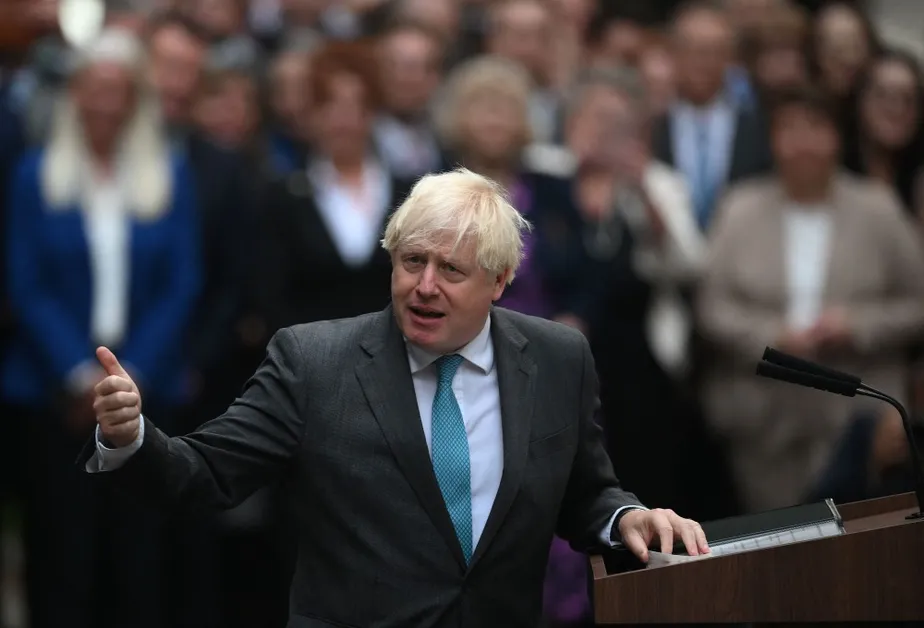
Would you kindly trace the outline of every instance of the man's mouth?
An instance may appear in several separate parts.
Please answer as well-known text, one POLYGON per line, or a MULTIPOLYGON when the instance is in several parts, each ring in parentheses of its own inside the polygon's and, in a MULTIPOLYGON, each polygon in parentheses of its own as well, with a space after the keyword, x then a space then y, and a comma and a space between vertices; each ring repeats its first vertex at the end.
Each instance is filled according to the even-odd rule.
POLYGON ((418 306, 409 306, 409 310, 416 315, 423 318, 436 319, 442 318, 446 315, 439 311, 430 308, 418 306))

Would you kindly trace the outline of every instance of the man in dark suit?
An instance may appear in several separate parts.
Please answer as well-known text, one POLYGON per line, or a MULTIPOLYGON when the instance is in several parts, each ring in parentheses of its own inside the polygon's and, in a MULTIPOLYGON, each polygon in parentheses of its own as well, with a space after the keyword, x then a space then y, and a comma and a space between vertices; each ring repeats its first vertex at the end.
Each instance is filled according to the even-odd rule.
POLYGON ((686 177, 697 221, 704 232, 709 229, 714 209, 727 187, 748 177, 769 171, 772 165, 767 125, 763 112, 756 108, 742 104, 729 83, 729 76, 735 56, 735 34, 728 14, 723 8, 705 0, 694 0, 681 6, 674 17, 670 31, 672 51, 677 69, 677 100, 653 129, 653 147, 656 158, 674 167, 686 177))
POLYGON ((492 181, 464 170, 423 178, 387 224, 383 245, 393 256, 392 304, 383 311, 350 319, 320 322, 282 329, 271 339, 265 361, 227 412, 186 437, 167 438, 141 410, 140 392, 107 348, 99 348, 98 357, 110 375, 97 388, 98 432, 80 460, 94 476, 164 508, 228 508, 270 481, 283 480, 298 517, 298 563, 291 593, 290 628, 330 626, 526 627, 538 625, 548 549, 555 532, 579 549, 622 542, 643 561, 656 538, 665 552, 680 538, 691 555, 708 550, 701 526, 668 510, 646 510, 635 496, 620 489, 595 422, 597 378, 585 337, 569 327, 492 306, 515 273, 523 251, 521 232, 527 225, 492 181))

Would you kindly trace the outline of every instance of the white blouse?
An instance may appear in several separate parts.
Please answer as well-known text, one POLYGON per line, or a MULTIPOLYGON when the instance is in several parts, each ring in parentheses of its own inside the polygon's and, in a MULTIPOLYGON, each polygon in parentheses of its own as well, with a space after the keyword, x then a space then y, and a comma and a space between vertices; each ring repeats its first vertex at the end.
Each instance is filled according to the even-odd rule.
POLYGON ((86 236, 88 244, 92 278, 91 337, 95 343, 112 346, 118 345, 124 339, 127 327, 130 266, 130 226, 122 191, 115 178, 98 178, 84 203, 83 213, 86 236))

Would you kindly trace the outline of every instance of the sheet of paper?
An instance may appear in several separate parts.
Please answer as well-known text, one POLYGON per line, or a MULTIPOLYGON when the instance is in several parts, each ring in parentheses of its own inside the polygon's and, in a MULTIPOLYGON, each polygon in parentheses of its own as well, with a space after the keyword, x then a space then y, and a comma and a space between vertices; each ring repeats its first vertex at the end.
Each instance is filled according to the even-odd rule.
POLYGON ((699 560, 711 557, 712 553, 695 556, 668 554, 656 551, 649 551, 649 559, 647 565, 648 568, 670 565, 699 560))
POLYGON ((694 556, 667 554, 655 551, 649 551, 649 558, 648 567, 656 567, 677 564, 711 557, 727 555, 770 547, 833 536, 844 533, 842 529, 834 522, 807 526, 801 528, 768 534, 762 536, 710 546, 710 554, 694 556))

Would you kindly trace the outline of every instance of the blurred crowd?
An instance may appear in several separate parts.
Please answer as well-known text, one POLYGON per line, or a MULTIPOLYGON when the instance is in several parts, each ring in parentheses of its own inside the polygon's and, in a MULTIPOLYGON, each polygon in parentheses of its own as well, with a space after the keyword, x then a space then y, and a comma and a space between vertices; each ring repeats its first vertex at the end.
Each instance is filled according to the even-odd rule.
MULTIPOLYGON (((849 2, 588 0, 130 0, 109 2, 105 31, 77 50, 55 32, 56 0, 18 0, 4 4, 0 80, 0 183, 3 187, 0 383, 3 497, 22 506, 29 624, 37 628, 128 626, 279 627, 286 625, 288 584, 295 560, 287 509, 273 484, 233 510, 211 518, 184 519, 147 510, 88 481, 73 462, 95 427, 91 390, 101 377, 93 348, 111 346, 143 390, 146 415, 165 431, 180 435, 223 412, 261 360, 267 341, 282 326, 381 310, 389 301, 390 260, 379 244, 384 221, 421 176, 461 165, 499 181, 531 224, 524 267, 499 304, 580 328, 591 342, 600 379, 601 423, 618 477, 645 503, 705 520, 832 497, 841 502, 909 490, 908 453, 900 418, 882 407, 757 379, 753 371, 766 345, 846 370, 908 403, 916 419, 924 408, 920 360, 924 323, 922 73, 914 56, 883 44, 862 9, 849 2)), ((586 560, 557 539, 551 549, 545 603, 548 626, 591 626, 586 560)))

